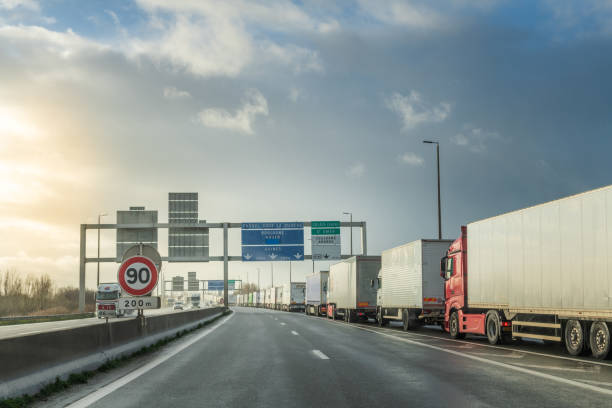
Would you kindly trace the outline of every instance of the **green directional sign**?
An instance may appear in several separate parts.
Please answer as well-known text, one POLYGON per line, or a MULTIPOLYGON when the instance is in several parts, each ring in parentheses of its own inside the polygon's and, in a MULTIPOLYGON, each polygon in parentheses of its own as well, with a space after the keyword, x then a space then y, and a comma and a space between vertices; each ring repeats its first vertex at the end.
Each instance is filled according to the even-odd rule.
POLYGON ((340 228, 314 228, 310 231, 312 235, 339 235, 340 233, 340 228))
POLYGON ((340 234, 341 221, 311 221, 311 231, 312 239, 311 243, 312 247, 312 260, 337 260, 341 259, 340 234))

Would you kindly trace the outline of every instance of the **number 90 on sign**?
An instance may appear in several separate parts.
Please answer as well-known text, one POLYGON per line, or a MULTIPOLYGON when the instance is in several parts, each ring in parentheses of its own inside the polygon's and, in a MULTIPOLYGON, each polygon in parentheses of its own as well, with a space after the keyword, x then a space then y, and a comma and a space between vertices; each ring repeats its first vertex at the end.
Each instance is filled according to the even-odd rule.
POLYGON ((120 267, 118 273, 118 281, 124 292, 133 296, 141 296, 149 294, 156 286, 158 278, 158 272, 156 267, 152 261, 148 258, 143 256, 134 256, 124 261, 120 267))

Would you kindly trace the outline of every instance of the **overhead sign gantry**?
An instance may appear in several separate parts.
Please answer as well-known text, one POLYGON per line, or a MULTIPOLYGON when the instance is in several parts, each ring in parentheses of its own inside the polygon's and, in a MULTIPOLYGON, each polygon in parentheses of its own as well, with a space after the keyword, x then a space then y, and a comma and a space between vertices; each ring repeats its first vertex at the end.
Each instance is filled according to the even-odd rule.
MULTIPOLYGON (((207 235, 209 229, 223 229, 223 256, 208 256, 208 253, 202 254, 182 260, 183 262, 187 260, 191 262, 224 262, 224 299, 226 306, 228 302, 228 273, 230 261, 244 261, 245 251, 239 256, 230 256, 228 248, 228 232, 230 228, 239 228, 243 229, 243 225, 249 224, 253 226, 260 223, 217 223, 199 222, 197 223, 189 223, 111 224, 81 224, 80 229, 79 285, 79 310, 84 313, 85 305, 85 276, 87 263, 106 262, 117 262, 117 257, 86 257, 87 239, 87 230, 117 229, 122 230, 140 230, 148 228, 159 229, 187 228, 193 231, 201 231, 207 235)), ((285 249, 278 251, 274 250, 270 253, 284 255, 288 253, 295 258, 291 261, 300 261, 313 259, 312 255, 304 255, 303 228, 313 226, 311 221, 289 223, 298 228, 259 228, 261 230, 286 230, 283 234, 288 230, 301 230, 301 245, 299 245, 299 231, 296 239, 293 232, 287 233, 292 236, 285 241, 292 251, 285 249)), ((338 227, 359 227, 361 231, 361 240, 362 254, 367 255, 366 221, 354 221, 352 222, 340 222, 338 227)), ((285 246, 282 244, 275 244, 273 240, 278 239, 279 243, 281 238, 274 238, 266 244, 266 234, 259 232, 259 238, 253 238, 253 240, 262 238, 264 243, 263 247, 285 246)), ((176 262, 172 257, 161 257, 159 261, 176 262)), ((282 227, 287 223, 263 223, 267 224, 278 224, 282 227)), ((342 259, 351 257, 348 255, 341 255, 342 259)), ((243 230, 253 230, 257 228, 246 228, 243 230)), ((263 259, 269 261, 272 259, 263 259)))

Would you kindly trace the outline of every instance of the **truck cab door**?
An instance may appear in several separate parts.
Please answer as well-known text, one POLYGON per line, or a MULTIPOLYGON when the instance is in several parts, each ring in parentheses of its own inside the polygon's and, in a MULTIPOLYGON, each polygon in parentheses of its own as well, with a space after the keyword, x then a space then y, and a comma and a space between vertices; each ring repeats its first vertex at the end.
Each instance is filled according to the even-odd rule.
POLYGON ((446 282, 445 289, 445 298, 448 300, 459 297, 458 302, 461 307, 463 306, 463 297, 464 293, 463 288, 463 280, 461 264, 461 252, 448 256, 447 261, 445 275, 446 282))

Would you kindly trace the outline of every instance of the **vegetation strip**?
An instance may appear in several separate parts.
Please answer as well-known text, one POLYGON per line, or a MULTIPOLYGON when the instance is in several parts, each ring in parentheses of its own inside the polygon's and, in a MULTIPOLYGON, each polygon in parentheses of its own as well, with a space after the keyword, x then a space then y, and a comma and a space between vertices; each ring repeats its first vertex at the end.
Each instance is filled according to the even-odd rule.
POLYGON ((0 400, 0 408, 17 408, 26 407, 36 402, 44 401, 52 395, 63 391, 76 384, 84 384, 98 373, 103 373, 126 364, 133 359, 156 351, 169 343, 182 337, 187 334, 204 327, 233 312, 230 310, 225 310, 221 315, 202 323, 191 329, 177 332, 175 336, 164 338, 151 345, 142 348, 128 355, 108 360, 96 369, 79 373, 70 374, 65 381, 56 376, 55 382, 49 384, 42 388, 37 394, 33 395, 24 394, 23 396, 19 397, 4 399, 0 400))

